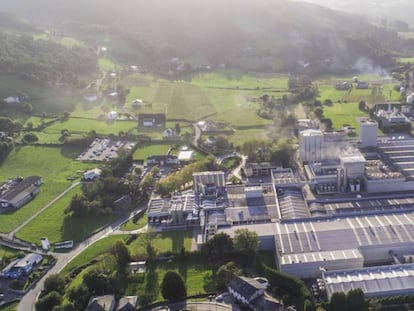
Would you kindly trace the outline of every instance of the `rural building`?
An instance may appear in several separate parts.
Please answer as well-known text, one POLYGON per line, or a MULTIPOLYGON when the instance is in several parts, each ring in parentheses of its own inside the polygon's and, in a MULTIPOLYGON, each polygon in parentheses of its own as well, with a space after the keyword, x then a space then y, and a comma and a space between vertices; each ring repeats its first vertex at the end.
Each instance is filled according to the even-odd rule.
POLYGON ((176 136, 176 133, 174 129, 168 128, 164 130, 163 133, 163 138, 171 138, 176 136))
POLYGON ((368 82, 366 82, 358 81, 356 85, 356 88, 359 89, 369 89, 370 86, 368 82))
POLYGON ((164 129, 166 124, 166 118, 165 114, 161 113, 156 114, 142 113, 138 115, 138 126, 139 128, 154 129, 164 129))
POLYGON ((139 99, 135 99, 132 103, 132 107, 135 108, 140 108, 143 104, 143 100, 139 99))
POLYGON ((40 191, 40 186, 42 183, 41 177, 37 176, 31 176, 24 179, 19 179, 19 178, 12 180, 1 186, 1 190, 4 191, 0 198, 0 206, 4 208, 11 207, 15 208, 19 208, 34 198, 40 191))
POLYGON ((106 295, 102 296, 94 296, 90 298, 86 311, 114 311, 115 309, 116 301, 114 295, 106 295))
POLYGON ((228 286, 228 291, 233 298, 244 305, 248 306, 252 306, 254 301, 258 298, 264 295, 265 290, 267 286, 260 282, 255 279, 241 276, 235 278, 231 280, 228 286))
POLYGON ((278 167, 275 163, 265 162, 261 162, 257 163, 253 162, 250 162, 246 164, 245 168, 245 172, 247 177, 257 177, 270 176, 272 170, 277 168, 278 167))
POLYGON ((127 271, 128 270, 130 274, 145 273, 146 269, 146 261, 138 261, 136 262, 130 262, 127 267, 127 271))
POLYGON ((154 155, 147 158, 147 165, 149 166, 153 166, 158 165, 156 166, 173 165, 178 165, 179 163, 178 159, 176 156, 168 155, 154 155))
POLYGON ((83 99, 88 102, 96 102, 99 98, 100 97, 96 94, 87 94, 83 96, 83 99))
POLYGON ((135 311, 137 310, 139 305, 139 301, 138 296, 123 296, 125 297, 121 297, 115 310, 118 311, 135 311))
POLYGON ((343 83, 339 83, 335 85, 336 90, 348 90, 352 88, 352 84, 349 82, 341 82, 343 83))
POLYGON ((35 266, 39 264, 42 260, 43 258, 42 256, 38 254, 30 253, 31 254, 27 254, 24 258, 18 259, 10 263, 7 267, 3 269, 1 275, 7 278, 17 279, 24 275, 29 275, 33 270, 35 266))
POLYGON ((194 152, 193 150, 181 150, 178 155, 178 159, 180 162, 181 163, 186 162, 190 162, 192 158, 192 156, 194 152))
POLYGON ((9 105, 20 104, 21 102, 19 97, 15 96, 10 96, 8 97, 3 99, 4 102, 9 105))
POLYGON ((108 120, 116 120, 118 117, 118 113, 115 111, 110 111, 108 114, 108 120))
POLYGON ((102 170, 98 168, 94 168, 94 169, 89 170, 84 173, 83 175, 83 179, 88 181, 93 180, 96 178, 99 178, 102 172, 102 170))

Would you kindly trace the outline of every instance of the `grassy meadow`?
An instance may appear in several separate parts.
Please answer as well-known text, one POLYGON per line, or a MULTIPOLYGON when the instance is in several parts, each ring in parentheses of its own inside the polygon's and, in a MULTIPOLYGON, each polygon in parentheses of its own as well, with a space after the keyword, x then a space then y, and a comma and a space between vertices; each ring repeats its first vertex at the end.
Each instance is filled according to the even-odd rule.
POLYGON ((0 180, 4 181, 17 176, 21 176, 26 177, 32 175, 38 175, 42 177, 43 182, 40 193, 31 201, 19 209, 0 214, 0 232, 6 233, 13 230, 37 211, 47 204, 54 198, 71 185, 72 181, 68 181, 67 178, 73 176, 79 176, 76 171, 92 168, 91 164, 83 163, 72 160, 82 151, 71 148, 61 147, 29 146, 15 147, 5 161, 1 164, 0 175, 0 180))

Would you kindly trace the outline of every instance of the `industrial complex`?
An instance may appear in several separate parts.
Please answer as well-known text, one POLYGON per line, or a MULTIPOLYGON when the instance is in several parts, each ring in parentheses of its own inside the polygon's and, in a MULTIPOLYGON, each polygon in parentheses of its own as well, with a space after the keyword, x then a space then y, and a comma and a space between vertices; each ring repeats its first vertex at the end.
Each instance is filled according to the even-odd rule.
POLYGON ((299 133, 299 159, 297 168, 291 169, 264 164, 262 171, 259 163, 247 165, 254 177, 267 175, 268 179, 236 185, 226 185, 224 172, 205 172, 193 174, 194 190, 183 193, 174 193, 171 199, 158 198, 150 200, 148 215, 149 225, 158 230, 198 227, 200 232, 197 242, 201 245, 217 232, 224 232, 232 236, 242 225, 259 234, 261 248, 274 251, 277 264, 281 271, 303 278, 319 278, 324 281, 321 286, 329 297, 335 291, 346 291, 360 287, 370 296, 381 296, 390 295, 413 288, 414 276, 412 263, 404 264, 404 258, 411 258, 414 251, 414 153, 414 139, 399 135, 378 137, 378 124, 375 120, 359 118, 359 137, 352 139, 340 134, 328 133, 313 129, 306 129, 299 133), (392 278, 384 277, 392 274, 392 278))

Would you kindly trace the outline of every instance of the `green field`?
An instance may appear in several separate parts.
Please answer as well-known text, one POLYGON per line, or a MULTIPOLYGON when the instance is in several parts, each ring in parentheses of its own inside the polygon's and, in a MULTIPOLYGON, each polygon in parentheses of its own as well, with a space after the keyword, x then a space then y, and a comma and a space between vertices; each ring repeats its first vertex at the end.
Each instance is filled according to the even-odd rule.
POLYGON ((53 243, 69 240, 74 240, 76 243, 82 241, 93 232, 104 225, 114 220, 117 217, 113 215, 103 216, 97 216, 89 218, 78 218, 68 214, 63 213, 70 203, 72 197, 76 194, 81 193, 80 186, 71 190, 71 191, 46 210, 18 232, 17 236, 22 239, 31 242, 39 242, 41 237, 48 237, 49 241, 53 243), (48 225, 44 226, 46 222, 48 225))
POLYGON ((402 39, 414 39, 414 32, 398 32, 398 36, 402 39))
POLYGON ((46 33, 42 33, 42 34, 33 35, 34 40, 49 40, 54 41, 63 45, 67 47, 72 47, 75 45, 84 46, 84 42, 81 41, 72 37, 62 36, 57 36, 46 33))
POLYGON ((65 266, 61 273, 64 275, 66 275, 72 270, 77 267, 81 266, 89 262, 93 259, 97 258, 102 254, 106 252, 110 246, 114 244, 114 242, 119 240, 123 240, 127 237, 124 235, 112 235, 110 236, 99 240, 90 246, 77 256, 65 266))
POLYGON ((171 146, 171 144, 170 143, 162 144, 156 144, 143 143, 139 144, 133 156, 134 160, 146 160, 147 157, 153 155, 166 155, 168 150, 171 146))
POLYGON ((129 220, 125 223, 121 225, 121 230, 126 231, 130 231, 140 229, 147 225, 148 220, 146 214, 145 214, 141 216, 135 224, 132 219, 129 220))
POLYGON ((50 133, 60 133, 61 130, 66 129, 72 132, 77 133, 81 132, 85 133, 89 132, 93 130, 100 134, 117 134, 121 131, 125 132, 134 128, 138 126, 136 121, 101 121, 92 119, 74 118, 70 118, 66 121, 56 123, 46 129, 50 133))
POLYGON ((42 177, 43 181, 40 192, 35 199, 18 209, 9 213, 0 214, 0 232, 10 232, 28 218, 58 195, 72 183, 66 177, 76 176, 77 170, 84 170, 91 167, 90 164, 82 163, 72 160, 82 151, 65 147, 23 146, 25 147, 16 147, 11 152, 5 161, 1 164, 0 175, 0 180, 2 181, 19 176, 26 177, 32 175, 38 175, 42 177))
MULTIPOLYGON (((152 243, 154 248, 158 254, 169 252, 179 253, 183 245, 187 251, 191 249, 192 231, 178 231, 180 232, 156 233, 152 239, 152 243)), ((80 254, 61 271, 65 275, 75 268, 85 264, 102 254, 106 252, 109 247, 117 240, 125 240, 128 235, 112 235, 94 243, 80 254)), ((137 239, 128 246, 132 256, 141 256, 146 253, 145 246, 145 241, 143 235, 139 235, 137 239)))
POLYGON ((334 129, 335 128, 342 128, 343 124, 348 124, 355 128, 358 133, 359 126, 356 118, 359 117, 364 117, 369 116, 364 112, 358 109, 358 103, 337 103, 329 107, 327 106, 324 107, 324 113, 325 117, 332 119, 334 129))
POLYGON ((414 63, 414 57, 406 57, 402 58, 397 58, 396 60, 400 63, 404 64, 409 63, 414 63))

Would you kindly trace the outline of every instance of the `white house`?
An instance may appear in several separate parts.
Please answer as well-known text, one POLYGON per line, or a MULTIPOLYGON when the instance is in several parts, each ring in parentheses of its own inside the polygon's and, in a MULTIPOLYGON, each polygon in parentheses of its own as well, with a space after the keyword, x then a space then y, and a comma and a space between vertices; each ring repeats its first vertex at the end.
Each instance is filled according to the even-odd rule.
POLYGON ((241 276, 235 278, 231 280, 228 286, 228 290, 231 296, 236 300, 245 305, 250 305, 253 301, 259 297, 263 296, 267 285, 255 279, 241 276))
POLYGON ((10 96, 8 97, 3 99, 4 102, 10 105, 11 104, 19 104, 20 102, 20 101, 19 97, 15 96, 10 96))
POLYGON ((101 176, 102 170, 98 168, 97 168, 86 171, 83 175, 83 179, 86 180, 92 180, 101 176))
POLYGON ((168 128, 164 130, 163 133, 163 138, 168 138, 175 137, 176 135, 175 130, 170 128, 168 128))
POLYGON ((116 120, 118 117, 118 113, 115 111, 110 111, 108 114, 108 120, 116 120))
POLYGON ((140 108, 143 104, 143 100, 141 99, 135 99, 132 103, 132 107, 135 108, 140 108))

